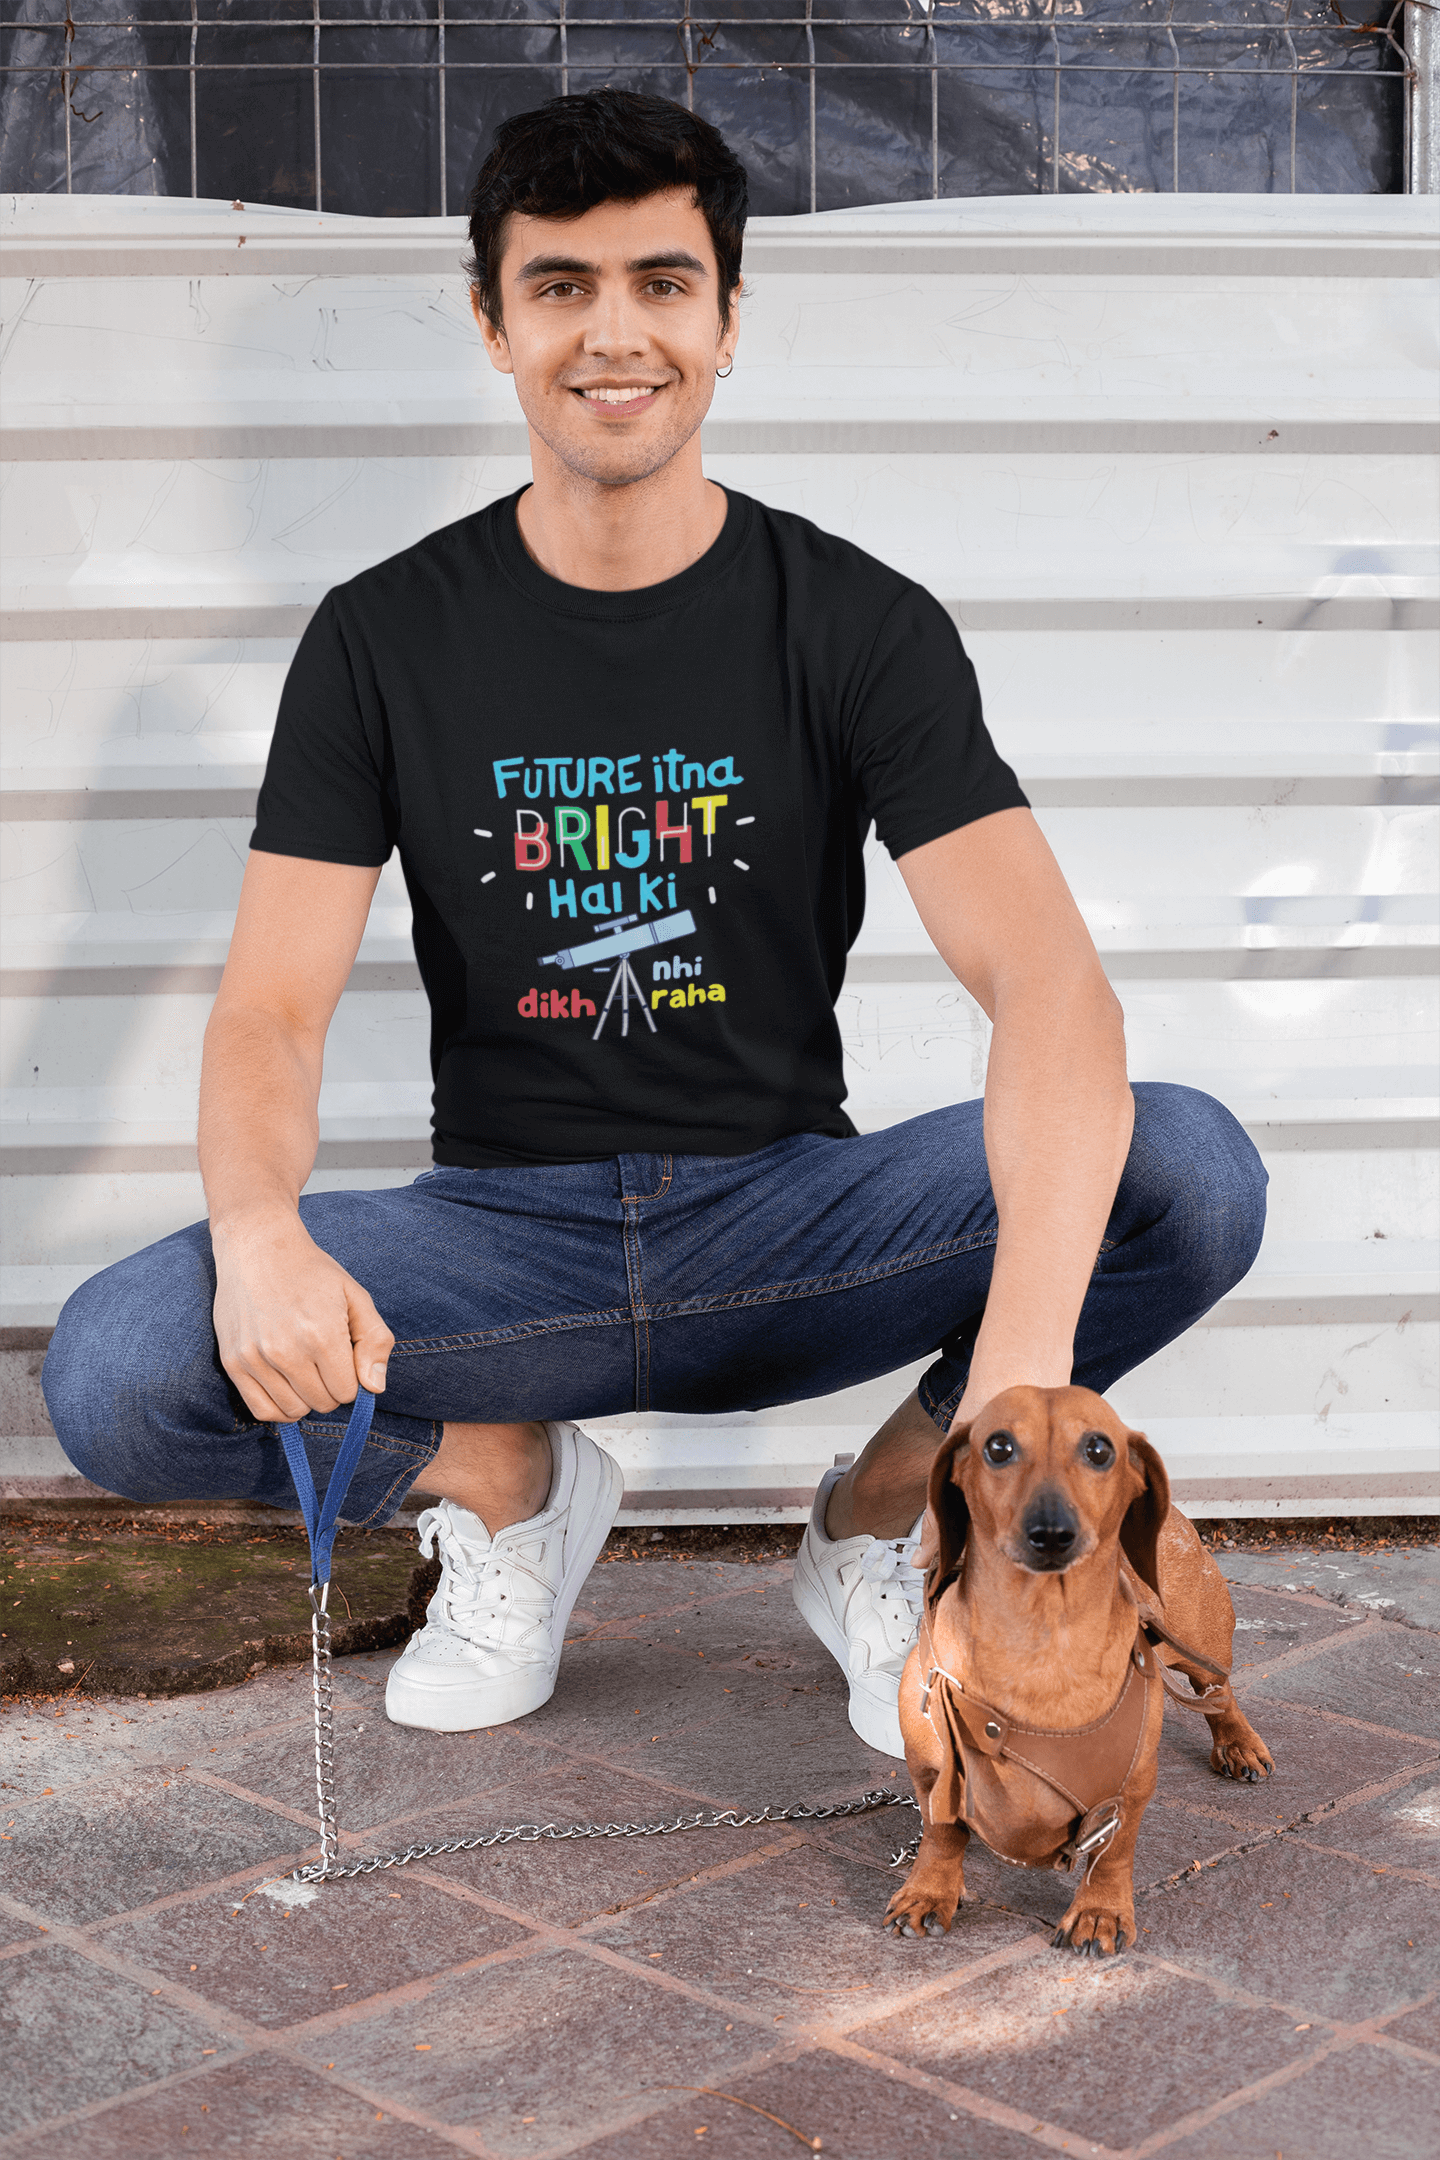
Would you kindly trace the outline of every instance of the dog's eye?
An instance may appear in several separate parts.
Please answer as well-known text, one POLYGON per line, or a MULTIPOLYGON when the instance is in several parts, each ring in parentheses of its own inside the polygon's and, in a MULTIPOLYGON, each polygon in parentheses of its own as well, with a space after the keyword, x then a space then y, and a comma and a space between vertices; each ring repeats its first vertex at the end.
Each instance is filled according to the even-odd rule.
POLYGON ((1002 1466, 1009 1463, 1017 1452, 1015 1440, 1007 1433, 1002 1432, 991 1435, 984 1444, 983 1453, 988 1462, 996 1466, 1002 1466))
POLYGON ((1108 1468, 1115 1459, 1115 1449, 1111 1441, 1104 1435, 1098 1432, 1093 1432, 1084 1436, 1082 1447, 1085 1458, 1090 1465, 1098 1469, 1108 1468))

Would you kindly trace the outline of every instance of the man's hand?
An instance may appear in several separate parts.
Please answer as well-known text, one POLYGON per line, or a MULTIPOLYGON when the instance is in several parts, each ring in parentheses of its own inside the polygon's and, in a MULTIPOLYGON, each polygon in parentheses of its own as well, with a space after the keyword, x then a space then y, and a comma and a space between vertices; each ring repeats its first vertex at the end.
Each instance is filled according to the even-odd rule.
POLYGON ((214 1234, 217 1280, 214 1320, 222 1365, 254 1416, 263 1422, 288 1422, 353 1401, 359 1385, 381 1393, 394 1338, 365 1289, 313 1243, 296 1212, 282 1210, 247 1219, 214 1234))

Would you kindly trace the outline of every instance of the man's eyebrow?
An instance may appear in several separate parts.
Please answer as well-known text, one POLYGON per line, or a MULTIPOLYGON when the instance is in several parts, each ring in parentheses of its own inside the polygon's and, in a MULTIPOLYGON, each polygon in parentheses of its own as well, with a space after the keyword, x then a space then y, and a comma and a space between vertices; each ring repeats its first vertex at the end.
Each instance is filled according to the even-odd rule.
POLYGON ((686 251, 673 249, 628 262, 626 268, 632 275, 669 269, 678 269, 702 276, 708 275, 705 263, 686 251))
MULTIPOLYGON (((599 266, 581 259, 559 255, 539 255, 525 262, 516 273, 517 282, 530 282, 549 277, 598 275, 599 266)), ((709 275, 705 264, 688 251, 676 250, 661 251, 626 263, 627 272, 633 275, 668 270, 681 270, 700 277, 709 275)))
POLYGON ((580 259, 556 255, 543 255, 532 258, 521 267, 516 274, 519 281, 527 281, 555 275, 594 275, 598 266, 580 259))

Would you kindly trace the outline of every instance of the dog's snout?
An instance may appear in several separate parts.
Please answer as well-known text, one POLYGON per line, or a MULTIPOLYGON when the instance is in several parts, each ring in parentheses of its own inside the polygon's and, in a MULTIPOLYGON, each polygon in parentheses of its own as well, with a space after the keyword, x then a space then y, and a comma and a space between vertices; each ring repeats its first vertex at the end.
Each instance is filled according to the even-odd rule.
POLYGON ((1031 1558, 1029 1564, 1037 1569, 1058 1568, 1064 1565, 1076 1544, 1079 1526, 1075 1515, 1061 1493, 1047 1488, 1036 1495, 1026 1513, 1023 1525, 1023 1536, 1031 1558))

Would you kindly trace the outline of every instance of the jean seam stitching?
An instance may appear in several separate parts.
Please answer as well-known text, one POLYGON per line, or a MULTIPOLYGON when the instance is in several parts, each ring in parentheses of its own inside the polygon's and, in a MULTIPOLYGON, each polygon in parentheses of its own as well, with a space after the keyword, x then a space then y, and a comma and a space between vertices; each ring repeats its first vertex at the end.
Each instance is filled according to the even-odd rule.
POLYGON ((663 1167, 660 1184, 654 1192, 646 1194, 621 1194, 622 1200, 626 1206, 644 1201, 652 1201, 663 1197, 668 1190, 673 1178, 673 1157, 666 1155, 663 1159, 663 1167))
POLYGON ((948 1428, 963 1396, 966 1382, 962 1382, 945 1396, 937 1398, 929 1385, 928 1376, 921 1381, 918 1391, 928 1415, 937 1427, 948 1428))
MULTIPOLYGON (((389 1434, 371 1427, 361 1459, 363 1463, 374 1451, 402 1455, 423 1468, 434 1450, 433 1445, 428 1449, 403 1436, 389 1434)), ((318 1437, 343 1439, 346 1425, 306 1419, 302 1423, 305 1434, 318 1437)), ((427 1418, 426 1422, 433 1429, 434 1421, 427 1418)))
MULTIPOLYGON (((634 1234, 636 1285, 639 1298, 639 1310, 644 1332, 645 1353, 644 1368, 644 1396, 640 1409, 649 1411, 651 1398, 653 1346, 650 1329, 650 1320, 643 1279, 643 1250, 641 1236, 640 1209, 638 1203, 634 1211, 634 1234)), ((668 1172, 662 1179, 661 1192, 668 1182, 668 1172)))
POLYGON ((831 1276, 801 1278, 709 1298, 673 1301, 650 1309, 654 1318, 668 1318, 777 1302, 795 1301, 871 1284, 965 1253, 993 1247, 997 1237, 992 1233, 982 1237, 921 1249, 873 1269, 858 1269, 831 1276))
MULTIPOLYGON (((409 1476, 403 1471, 397 1474, 366 1516, 358 1519, 358 1526, 367 1527, 376 1521, 381 1512, 391 1506, 392 1500, 397 1505, 414 1484, 415 1473, 424 1468, 426 1463, 432 1459, 435 1451, 433 1446, 418 1464, 412 1465, 409 1476)), ((430 1429, 434 1432, 434 1421, 430 1429)))
POLYGON ((636 1375, 635 1398, 637 1411, 645 1412, 649 1408, 651 1341, 648 1314, 645 1301, 639 1213, 639 1199, 627 1202, 626 1241, 627 1273, 630 1279, 632 1318, 636 1340, 636 1375))
POLYGON ((412 1338, 395 1344, 392 1355, 419 1354, 440 1350, 490 1346, 501 1343, 531 1340, 550 1333, 569 1331, 593 1325, 625 1325, 631 1320, 632 1314, 624 1308, 608 1308, 593 1312, 561 1316, 547 1320, 518 1323, 506 1328, 429 1338, 412 1338))

